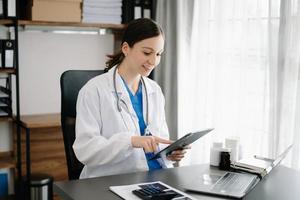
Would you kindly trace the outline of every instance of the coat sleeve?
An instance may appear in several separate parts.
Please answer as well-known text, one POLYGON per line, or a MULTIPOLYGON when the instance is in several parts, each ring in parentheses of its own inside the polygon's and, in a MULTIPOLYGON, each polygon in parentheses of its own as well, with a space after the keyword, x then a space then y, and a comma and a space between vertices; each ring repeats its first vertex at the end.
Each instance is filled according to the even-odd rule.
MULTIPOLYGON (((159 93, 159 100, 161 103, 160 109, 159 111, 161 114, 161 123, 159 127, 159 133, 161 138, 169 139, 170 138, 168 126, 166 121, 165 112, 165 99, 160 87, 158 85, 159 93)), ((168 168, 173 167, 173 163, 175 162, 169 160, 165 157, 160 160, 161 163, 164 168, 168 168)), ((162 149, 166 147, 168 145, 163 144, 159 144, 161 150, 162 149)))
POLYGON ((128 132, 121 132, 113 134, 110 138, 103 137, 101 133, 102 125, 100 104, 101 98, 99 94, 96 86, 92 86, 88 85, 81 89, 79 93, 76 108, 77 106, 76 127, 76 136, 75 141, 73 147, 75 154, 79 161, 83 163, 84 165, 93 166, 108 164, 113 164, 121 161, 125 159, 133 152, 133 148, 131 143, 131 139, 132 133, 128 132))

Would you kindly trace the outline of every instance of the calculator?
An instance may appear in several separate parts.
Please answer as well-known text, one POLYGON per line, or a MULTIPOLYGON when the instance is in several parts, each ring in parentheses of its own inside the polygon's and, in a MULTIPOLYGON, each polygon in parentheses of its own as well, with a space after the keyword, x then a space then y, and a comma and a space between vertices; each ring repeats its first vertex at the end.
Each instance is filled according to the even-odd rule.
POLYGON ((174 191, 169 189, 162 185, 158 183, 152 183, 154 184, 139 185, 140 189, 133 190, 132 193, 137 196, 141 199, 146 200, 170 200, 174 198, 182 197, 182 195, 174 191))

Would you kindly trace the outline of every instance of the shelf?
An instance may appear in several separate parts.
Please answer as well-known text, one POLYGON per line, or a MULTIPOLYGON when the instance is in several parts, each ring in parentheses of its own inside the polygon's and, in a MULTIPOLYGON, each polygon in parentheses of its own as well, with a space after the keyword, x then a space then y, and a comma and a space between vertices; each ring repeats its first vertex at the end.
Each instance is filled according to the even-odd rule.
POLYGON ((19 25, 26 26, 26 25, 35 26, 58 26, 77 27, 86 27, 97 28, 110 29, 118 31, 124 30, 125 26, 124 24, 102 24, 90 23, 64 22, 55 22, 39 21, 21 20, 19 20, 19 25))
POLYGON ((2 122, 13 121, 12 117, 8 116, 0 116, 0 122, 2 122))
POLYGON ((15 195, 7 195, 9 196, 1 197, 0 196, 0 200, 15 200, 16 199, 15 195))
POLYGON ((16 163, 13 157, 13 152, 11 151, 7 151, 9 152, 0 152, 0 169, 10 168, 14 168, 16 167, 16 163))
POLYGON ((0 19, 0 25, 13 25, 14 21, 15 20, 9 19, 0 19))
POLYGON ((0 73, 14 74, 16 73, 16 69, 12 68, 14 69, 10 69, 0 68, 0 73))

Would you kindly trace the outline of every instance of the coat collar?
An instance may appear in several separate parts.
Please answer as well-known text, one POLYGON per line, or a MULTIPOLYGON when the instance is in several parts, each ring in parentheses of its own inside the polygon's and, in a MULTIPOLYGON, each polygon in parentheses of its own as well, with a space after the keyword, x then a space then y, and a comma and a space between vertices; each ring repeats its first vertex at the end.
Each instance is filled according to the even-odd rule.
MULTIPOLYGON (((121 96, 127 93, 127 91, 125 87, 124 86, 123 81, 121 77, 118 72, 117 65, 113 67, 107 72, 108 74, 108 79, 109 87, 112 92, 115 92, 115 88, 117 92, 121 96), (116 75, 116 89, 114 86, 114 71, 117 70, 116 75)), ((147 89, 148 96, 149 95, 155 92, 154 86, 155 85, 151 84, 151 80, 148 78, 143 76, 143 81, 144 79, 145 86, 147 89)))

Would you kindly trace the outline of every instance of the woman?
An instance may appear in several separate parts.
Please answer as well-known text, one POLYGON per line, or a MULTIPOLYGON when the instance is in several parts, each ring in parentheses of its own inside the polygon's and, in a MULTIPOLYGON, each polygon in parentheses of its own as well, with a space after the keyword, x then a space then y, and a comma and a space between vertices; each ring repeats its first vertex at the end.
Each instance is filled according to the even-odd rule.
POLYGON ((138 19, 129 23, 124 33, 120 52, 112 56, 107 62, 107 73, 96 77, 89 81, 79 92, 77 104, 76 133, 76 138, 73 147, 78 160, 85 165, 79 178, 84 178, 124 173, 133 172, 141 170, 151 170, 165 168, 172 165, 172 161, 180 161, 184 156, 185 150, 174 151, 169 157, 150 161, 147 158, 151 157, 158 150, 171 143, 165 118, 164 103, 164 97, 160 88, 156 83, 147 77, 155 67, 159 64, 162 53, 164 49, 164 41, 163 32, 160 26, 150 19, 138 19))

